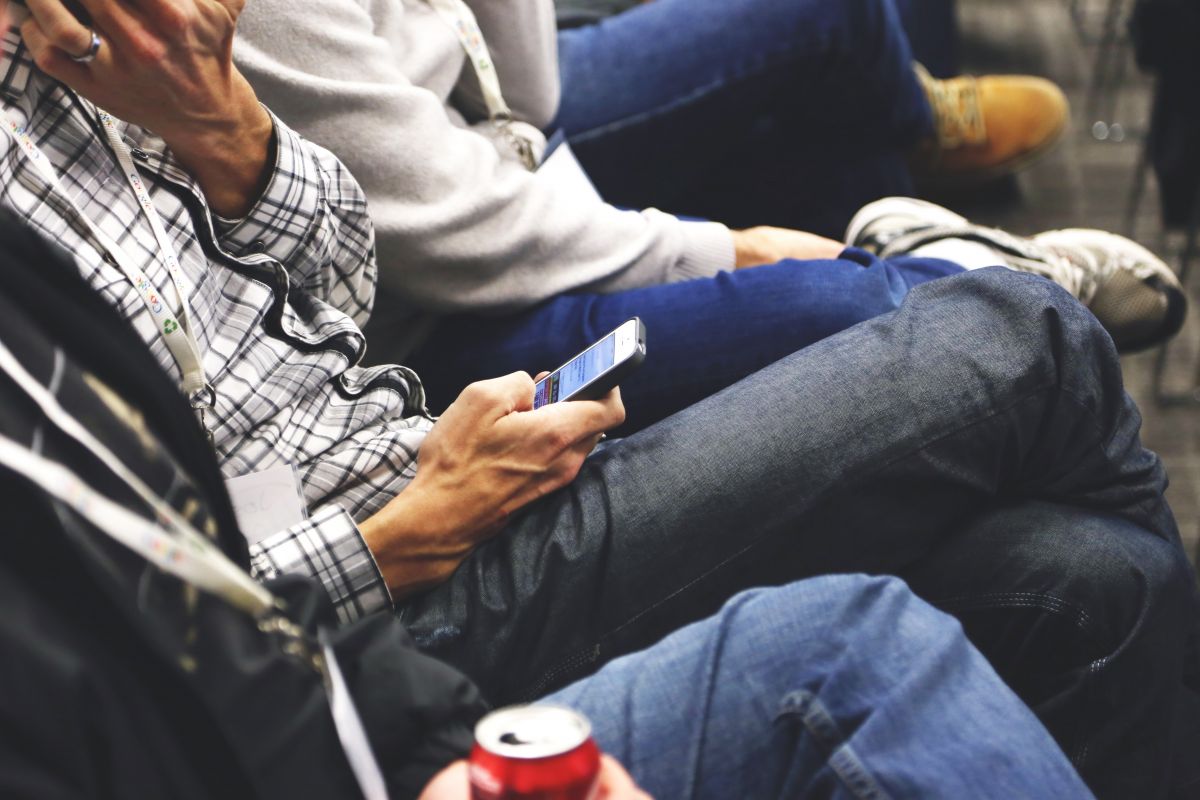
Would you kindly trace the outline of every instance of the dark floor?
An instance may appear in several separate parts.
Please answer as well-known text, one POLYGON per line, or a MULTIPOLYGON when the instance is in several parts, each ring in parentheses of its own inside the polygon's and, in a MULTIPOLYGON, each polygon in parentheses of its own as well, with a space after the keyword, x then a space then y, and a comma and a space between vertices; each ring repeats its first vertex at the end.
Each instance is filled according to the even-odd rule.
MULTIPOLYGON (((959 12, 963 36, 962 53, 968 72, 1019 72, 1043 75, 1056 81, 1073 101, 1072 127, 1061 146, 1015 180, 947 200, 947 204, 978 221, 1022 233, 1062 227, 1097 227, 1124 233, 1127 226, 1126 211, 1139 153, 1139 138, 1146 125, 1150 86, 1131 64, 1111 88, 1098 93, 1100 108, 1088 108, 1089 80, 1096 73, 1095 61, 1108 0, 1078 0, 1083 26, 1072 17, 1070 0, 959 0, 959 12), (1124 140, 1117 143, 1095 139, 1092 128, 1097 120, 1120 123, 1124 140)), ((1157 402, 1153 378, 1156 352, 1124 358, 1125 379, 1144 416, 1143 440, 1165 460, 1172 482, 1168 494, 1190 553, 1196 554, 1200 539, 1200 405, 1164 407, 1157 402)), ((1178 394, 1190 389, 1200 358, 1200 281, 1191 280, 1192 315, 1187 326, 1168 351, 1165 386, 1178 394)), ((1137 238, 1177 265, 1182 236, 1172 235, 1163 239, 1152 178, 1136 219, 1137 238)))

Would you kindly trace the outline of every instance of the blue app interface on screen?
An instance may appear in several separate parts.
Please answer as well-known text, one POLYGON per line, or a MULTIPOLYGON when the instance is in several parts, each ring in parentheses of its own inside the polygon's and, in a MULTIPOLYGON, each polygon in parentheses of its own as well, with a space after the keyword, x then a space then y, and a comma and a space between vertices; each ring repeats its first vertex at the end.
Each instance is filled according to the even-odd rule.
POLYGON ((546 378, 537 385, 534 403, 535 408, 568 397, 613 365, 615 356, 616 335, 610 335, 556 372, 546 378))

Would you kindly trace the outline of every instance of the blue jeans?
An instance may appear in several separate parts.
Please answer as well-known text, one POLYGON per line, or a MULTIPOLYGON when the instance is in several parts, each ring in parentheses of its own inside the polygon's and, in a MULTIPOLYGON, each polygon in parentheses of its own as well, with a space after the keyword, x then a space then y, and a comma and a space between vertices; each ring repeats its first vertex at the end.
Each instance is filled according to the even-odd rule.
POLYGON ((766 224, 794 227, 839 238, 852 214, 865 203, 883 196, 913 193, 905 155, 917 140, 932 133, 931 111, 912 69, 912 54, 892 0, 655 0, 594 25, 559 33, 562 98, 555 126, 564 130, 600 192, 610 203, 637 208, 653 206, 672 212, 714 219, 738 227, 766 224))
POLYGON ((632 316, 640 316, 648 328, 646 363, 620 387, 629 418, 619 433, 628 434, 679 411, 798 350, 864 320, 896 309, 910 288, 935 278, 961 273, 961 266, 934 259, 896 258, 885 263, 859 250, 847 249, 839 260, 790 262, 721 274, 715 278, 688 281, 611 294, 576 294, 560 296, 526 312, 504 317, 454 316, 441 321, 427 344, 405 360, 422 376, 432 409, 443 410, 469 382, 512 372, 552 370, 632 316))
POLYGON ((914 597, 900 580, 835 575, 737 595, 715 617, 680 630, 649 650, 618 659, 594 675, 546 699, 578 709, 591 719, 597 744, 621 761, 645 790, 658 798, 905 798, 1080 798, 1092 796, 1041 724, 964 637, 958 623, 914 597))
POLYGON ((823 574, 858 572, 904 576, 918 595, 960 617, 969 636, 1038 715, 1098 795, 1117 797, 1160 797, 1170 776, 1175 711, 1185 696, 1181 675, 1195 682, 1199 616, 1191 570, 1163 493, 1167 481, 1160 462, 1139 441, 1140 416, 1124 390, 1115 349, 1095 317, 1060 288, 1042 278, 992 268, 925 283, 911 291, 898 310, 829 337, 588 458, 575 482, 513 515, 503 533, 476 549, 448 581, 398 610, 422 646, 468 672, 497 703, 541 697, 716 611, 737 592, 823 574))

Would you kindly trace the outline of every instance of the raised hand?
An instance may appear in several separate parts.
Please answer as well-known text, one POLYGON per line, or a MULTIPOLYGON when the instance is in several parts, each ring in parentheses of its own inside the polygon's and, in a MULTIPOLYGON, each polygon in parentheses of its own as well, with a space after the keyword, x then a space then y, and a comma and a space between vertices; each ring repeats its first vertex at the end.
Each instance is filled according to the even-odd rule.
POLYGON ((186 169, 197 179, 215 210, 229 217, 244 213, 257 195, 269 161, 273 124, 232 62, 233 36, 245 0, 79 0, 91 22, 80 21, 61 0, 26 0, 31 15, 21 26, 22 35, 38 67, 118 118, 149 129, 162 136, 186 169))

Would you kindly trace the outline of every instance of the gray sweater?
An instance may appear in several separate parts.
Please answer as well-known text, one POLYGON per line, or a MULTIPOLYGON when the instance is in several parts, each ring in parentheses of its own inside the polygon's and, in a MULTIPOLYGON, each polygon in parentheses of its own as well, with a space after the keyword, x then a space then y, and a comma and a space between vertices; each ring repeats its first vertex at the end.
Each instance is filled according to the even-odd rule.
MULTIPOLYGON (((719 224, 684 222, 656 210, 624 211, 559 186, 525 169, 487 120, 478 83, 455 34, 424 0, 250 0, 240 20, 234 58, 264 102, 300 133, 338 154, 365 189, 377 232, 380 278, 372 340, 387 356, 398 358, 417 344, 435 316, 457 311, 512 312, 573 289, 608 292, 709 275, 734 266, 733 240, 727 228, 719 224)), ((517 118, 544 128, 556 112, 559 88, 553 0, 469 0, 492 51, 505 97, 517 118)))

